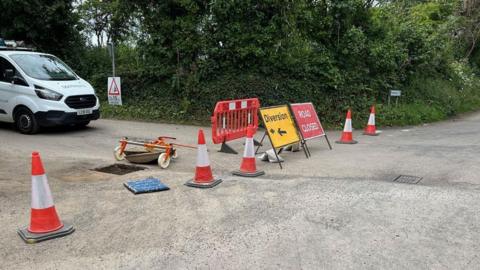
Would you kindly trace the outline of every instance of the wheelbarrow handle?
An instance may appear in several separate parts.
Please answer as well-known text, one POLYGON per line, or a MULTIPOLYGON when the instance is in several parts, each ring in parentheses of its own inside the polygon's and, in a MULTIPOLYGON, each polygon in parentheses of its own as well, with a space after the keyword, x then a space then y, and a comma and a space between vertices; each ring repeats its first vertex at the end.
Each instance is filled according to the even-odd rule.
POLYGON ((174 137, 165 136, 161 136, 157 138, 160 139, 169 139, 176 140, 176 138, 174 137))
POLYGON ((171 143, 171 145, 183 147, 195 149, 197 149, 197 146, 183 144, 171 143))
POLYGON ((147 147, 149 147, 161 149, 166 149, 170 147, 167 145, 161 145, 149 143, 144 143, 132 141, 121 141, 121 143, 123 143, 133 145, 147 147))

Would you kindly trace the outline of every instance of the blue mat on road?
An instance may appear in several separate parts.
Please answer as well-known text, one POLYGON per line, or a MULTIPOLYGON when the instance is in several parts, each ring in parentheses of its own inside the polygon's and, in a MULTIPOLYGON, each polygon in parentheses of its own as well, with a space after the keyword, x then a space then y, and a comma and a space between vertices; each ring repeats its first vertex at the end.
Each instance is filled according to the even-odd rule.
POLYGON ((135 194, 154 192, 169 190, 169 188, 158 179, 157 178, 149 177, 150 178, 135 180, 129 181, 123 185, 128 189, 135 194))

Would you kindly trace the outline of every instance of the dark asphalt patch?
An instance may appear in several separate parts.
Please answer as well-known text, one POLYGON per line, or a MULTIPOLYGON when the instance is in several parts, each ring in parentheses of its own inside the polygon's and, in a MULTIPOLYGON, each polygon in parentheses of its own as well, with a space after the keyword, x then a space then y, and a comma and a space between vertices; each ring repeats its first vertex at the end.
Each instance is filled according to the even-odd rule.
POLYGON ((118 175, 123 175, 134 172, 147 169, 144 167, 136 166, 134 165, 120 164, 116 163, 118 164, 113 164, 108 166, 96 168, 92 170, 104 173, 108 173, 118 175))

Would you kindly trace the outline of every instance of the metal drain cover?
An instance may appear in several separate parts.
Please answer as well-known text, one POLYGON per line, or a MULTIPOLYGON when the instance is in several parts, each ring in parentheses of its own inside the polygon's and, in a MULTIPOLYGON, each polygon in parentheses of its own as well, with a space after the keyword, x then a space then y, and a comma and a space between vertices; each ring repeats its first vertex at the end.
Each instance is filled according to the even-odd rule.
POLYGON ((394 182, 410 184, 415 184, 419 183, 422 179, 422 177, 413 176, 407 175, 400 175, 393 180, 394 182))

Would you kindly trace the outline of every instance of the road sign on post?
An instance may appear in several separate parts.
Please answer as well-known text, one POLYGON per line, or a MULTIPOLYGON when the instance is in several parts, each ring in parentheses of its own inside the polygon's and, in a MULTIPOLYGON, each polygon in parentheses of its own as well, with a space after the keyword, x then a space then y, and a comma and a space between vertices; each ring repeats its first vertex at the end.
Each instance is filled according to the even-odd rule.
POLYGON ((277 154, 276 149, 281 147, 300 142, 300 138, 297 130, 287 105, 281 105, 281 106, 262 108, 260 108, 260 114, 266 129, 266 134, 269 138, 277 158, 280 168, 283 168, 277 154))
POLYGON ((398 105, 398 98, 401 97, 402 91, 400 90, 390 90, 390 94, 388 98, 388 104, 390 105, 391 96, 392 97, 396 97, 396 105, 398 105))
POLYGON ((112 58, 112 76, 115 77, 115 46, 113 40, 112 42, 107 44, 107 46, 109 53, 112 58))
POLYGON ((110 105, 122 105, 121 90, 121 81, 120 77, 109 77, 108 80, 108 100, 110 105))
POLYGON ((400 97, 401 95, 401 90, 391 90, 390 93, 391 96, 394 97, 400 97))

